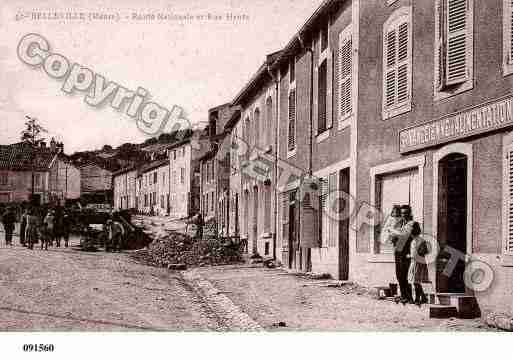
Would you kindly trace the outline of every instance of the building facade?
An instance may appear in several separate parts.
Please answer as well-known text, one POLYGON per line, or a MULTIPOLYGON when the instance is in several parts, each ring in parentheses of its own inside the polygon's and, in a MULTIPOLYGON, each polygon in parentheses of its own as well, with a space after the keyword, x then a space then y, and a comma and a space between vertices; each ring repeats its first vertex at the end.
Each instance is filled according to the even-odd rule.
POLYGON ((277 246, 276 225, 277 195, 276 188, 277 140, 276 134, 277 128, 278 80, 269 68, 282 52, 277 52, 267 56, 266 60, 242 90, 237 95, 233 102, 233 106, 240 106, 239 124, 232 125, 230 140, 233 160, 231 165, 230 188, 238 190, 231 194, 239 213, 239 220, 237 226, 240 230, 240 237, 247 240, 249 254, 267 257, 280 257, 279 251, 282 246, 277 246))
POLYGON ((135 166, 132 166, 113 173, 113 208, 116 210, 133 210, 137 209, 137 191, 136 187, 137 183, 137 170, 135 166))
POLYGON ((49 148, 43 143, 40 147, 34 150, 27 145, 17 144, 6 146, 0 146, 0 202, 25 202, 30 200, 32 193, 32 167, 34 170, 34 201, 41 204, 45 203, 64 204, 65 200, 78 199, 81 193, 80 171, 74 166, 62 152, 62 145, 58 148, 54 141, 49 148))
MULTIPOLYGON (((390 5, 382 1, 360 1, 361 41, 360 56, 360 93, 358 104, 361 110, 358 119, 358 173, 357 200, 368 203, 387 216, 392 204, 412 204, 415 219, 421 223, 426 237, 432 238, 440 249, 429 265, 429 275, 434 291, 475 295, 482 308, 512 312, 513 244, 510 233, 511 214, 510 209, 511 196, 510 183, 512 136, 512 99, 511 2, 499 0, 481 2, 470 0, 442 0, 419 2, 399 0, 390 5), (478 267, 485 274, 484 283, 476 284, 471 279, 478 267), (489 278, 494 278, 491 286, 484 285, 489 278), (444 271, 449 266, 454 267, 447 275, 444 271), (371 22, 378 26, 362 26, 371 22)), ((364 224, 359 228, 356 245, 352 253, 353 279, 370 285, 387 283, 394 278, 393 258, 389 247, 378 240, 379 227, 364 224)))
POLYGON ((170 168, 169 159, 163 159, 151 162, 140 167, 137 172, 136 187, 136 200, 137 210, 142 213, 146 214, 161 215, 161 216, 170 214, 169 206, 170 206, 168 199, 170 191, 169 176, 170 168))

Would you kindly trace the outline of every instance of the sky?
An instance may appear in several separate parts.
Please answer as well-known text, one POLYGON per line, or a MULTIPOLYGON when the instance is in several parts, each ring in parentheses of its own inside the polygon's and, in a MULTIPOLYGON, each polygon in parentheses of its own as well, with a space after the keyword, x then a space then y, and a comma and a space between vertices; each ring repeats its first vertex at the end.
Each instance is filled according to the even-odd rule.
POLYGON ((50 44, 50 52, 60 54, 72 63, 77 63, 131 90, 141 87, 147 90, 152 101, 169 109, 176 105, 184 109, 187 118, 193 123, 206 122, 209 108, 231 101, 264 61, 266 54, 279 50, 285 45, 320 4, 323 0, 159 0, 148 2, 128 0, 106 0, 67 1, 65 6, 59 1, 12 0, 0 2, 0 109, 0 145, 17 142, 24 125, 26 115, 37 118, 48 131, 46 138, 54 137, 64 143, 66 153, 82 150, 100 149, 104 144, 115 146, 128 142, 141 142, 149 138, 124 111, 118 111, 107 105, 97 108, 84 103, 86 92, 65 93, 61 90, 64 80, 51 78, 41 67, 33 68, 22 62, 17 55, 18 44, 24 35, 31 33, 42 35, 50 44), (85 13, 86 20, 32 19, 33 12, 85 13), (157 18, 158 13, 193 16, 193 21, 163 20, 157 18), (89 13, 114 14, 120 20, 87 20, 89 13), (155 15, 155 20, 149 19, 146 15, 155 15), (233 14, 234 18, 228 19, 227 14, 233 14))

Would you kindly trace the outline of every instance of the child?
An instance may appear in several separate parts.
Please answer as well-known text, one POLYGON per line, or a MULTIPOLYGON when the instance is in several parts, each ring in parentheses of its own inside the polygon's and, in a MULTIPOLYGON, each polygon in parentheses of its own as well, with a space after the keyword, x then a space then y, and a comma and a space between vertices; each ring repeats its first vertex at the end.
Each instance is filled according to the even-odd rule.
POLYGON ((427 298, 423 290, 421 283, 428 281, 428 269, 424 258, 428 251, 427 245, 423 238, 420 236, 421 232, 420 224, 418 222, 414 222, 411 234, 413 238, 410 245, 410 252, 407 258, 410 258, 411 262, 408 274, 408 281, 411 286, 415 296, 415 303, 419 306, 427 302, 427 298))
POLYGON ((400 229, 402 225, 401 215, 400 210, 400 205, 394 205, 392 209, 391 213, 387 218, 382 230, 381 233, 380 243, 385 244, 392 245, 394 241, 392 236, 390 232, 391 229, 400 229))
POLYGON ((48 250, 48 245, 51 239, 51 235, 50 231, 48 227, 48 222, 47 224, 46 222, 42 224, 40 232, 41 244, 41 250, 43 250, 43 245, 45 250, 48 250))

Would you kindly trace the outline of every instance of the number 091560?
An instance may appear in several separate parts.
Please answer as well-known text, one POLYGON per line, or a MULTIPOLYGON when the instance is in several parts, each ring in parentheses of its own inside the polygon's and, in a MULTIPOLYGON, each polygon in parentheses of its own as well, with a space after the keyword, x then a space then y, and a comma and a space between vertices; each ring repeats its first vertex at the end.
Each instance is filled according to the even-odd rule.
POLYGON ((23 347, 23 351, 26 352, 53 352, 54 350, 54 345, 52 344, 24 344, 23 347))

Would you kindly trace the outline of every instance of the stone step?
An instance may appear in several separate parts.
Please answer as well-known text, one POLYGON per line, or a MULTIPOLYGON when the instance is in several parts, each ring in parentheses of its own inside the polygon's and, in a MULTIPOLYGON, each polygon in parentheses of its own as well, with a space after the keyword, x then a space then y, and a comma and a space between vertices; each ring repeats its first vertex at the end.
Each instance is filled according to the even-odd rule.
POLYGON ((456 307, 452 306, 435 304, 433 304, 429 306, 429 318, 446 319, 458 316, 458 312, 456 307))
POLYGON ((456 307, 458 313, 458 317, 466 319, 480 318, 481 314, 477 300, 474 296, 470 295, 463 294, 445 293, 437 293, 438 304, 443 305, 456 307))

